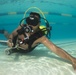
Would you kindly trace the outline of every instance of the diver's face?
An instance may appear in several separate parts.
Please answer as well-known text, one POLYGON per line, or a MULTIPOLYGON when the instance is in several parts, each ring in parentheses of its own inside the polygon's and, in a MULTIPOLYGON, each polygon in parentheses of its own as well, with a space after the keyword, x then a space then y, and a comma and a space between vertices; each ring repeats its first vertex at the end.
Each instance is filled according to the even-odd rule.
POLYGON ((38 29, 40 25, 38 22, 38 25, 34 26, 32 25, 28 25, 31 26, 34 31, 38 30, 38 29))

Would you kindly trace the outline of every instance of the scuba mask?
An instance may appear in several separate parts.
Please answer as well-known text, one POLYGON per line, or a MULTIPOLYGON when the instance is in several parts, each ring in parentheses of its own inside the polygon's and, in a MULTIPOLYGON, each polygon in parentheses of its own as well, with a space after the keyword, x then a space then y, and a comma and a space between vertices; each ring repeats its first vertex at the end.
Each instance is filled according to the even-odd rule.
POLYGON ((29 25, 35 26, 40 22, 38 18, 34 16, 30 16, 26 18, 26 23, 29 25))

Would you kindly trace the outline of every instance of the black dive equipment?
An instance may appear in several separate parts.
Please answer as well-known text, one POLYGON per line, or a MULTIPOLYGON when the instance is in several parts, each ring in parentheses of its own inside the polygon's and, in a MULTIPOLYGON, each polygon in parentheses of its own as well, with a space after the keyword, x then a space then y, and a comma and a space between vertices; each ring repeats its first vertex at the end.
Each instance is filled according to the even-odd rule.
POLYGON ((33 30, 31 26, 25 25, 23 26, 22 27, 22 28, 18 30, 17 29, 18 34, 21 34, 25 32, 28 33, 33 32, 33 30))
POLYGON ((25 32, 27 33, 32 32, 33 32, 33 31, 32 27, 27 25, 28 26, 23 27, 25 32))

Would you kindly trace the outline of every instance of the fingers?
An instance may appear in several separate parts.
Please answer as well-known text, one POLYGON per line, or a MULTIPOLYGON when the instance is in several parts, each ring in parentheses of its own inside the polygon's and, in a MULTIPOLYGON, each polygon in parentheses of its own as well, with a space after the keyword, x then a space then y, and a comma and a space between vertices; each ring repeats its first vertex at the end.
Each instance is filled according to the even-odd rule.
POLYGON ((75 57, 72 63, 74 69, 76 72, 76 59, 75 57))
POLYGON ((10 48, 11 47, 13 46, 13 43, 8 41, 7 44, 10 48))

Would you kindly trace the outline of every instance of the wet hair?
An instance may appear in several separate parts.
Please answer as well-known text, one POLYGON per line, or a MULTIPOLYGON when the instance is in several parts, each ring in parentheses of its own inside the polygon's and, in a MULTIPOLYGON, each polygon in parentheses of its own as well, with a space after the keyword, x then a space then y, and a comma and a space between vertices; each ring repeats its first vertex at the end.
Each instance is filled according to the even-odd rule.
POLYGON ((41 18, 40 14, 36 12, 31 12, 30 15, 36 16, 34 15, 38 16, 39 20, 41 18))

